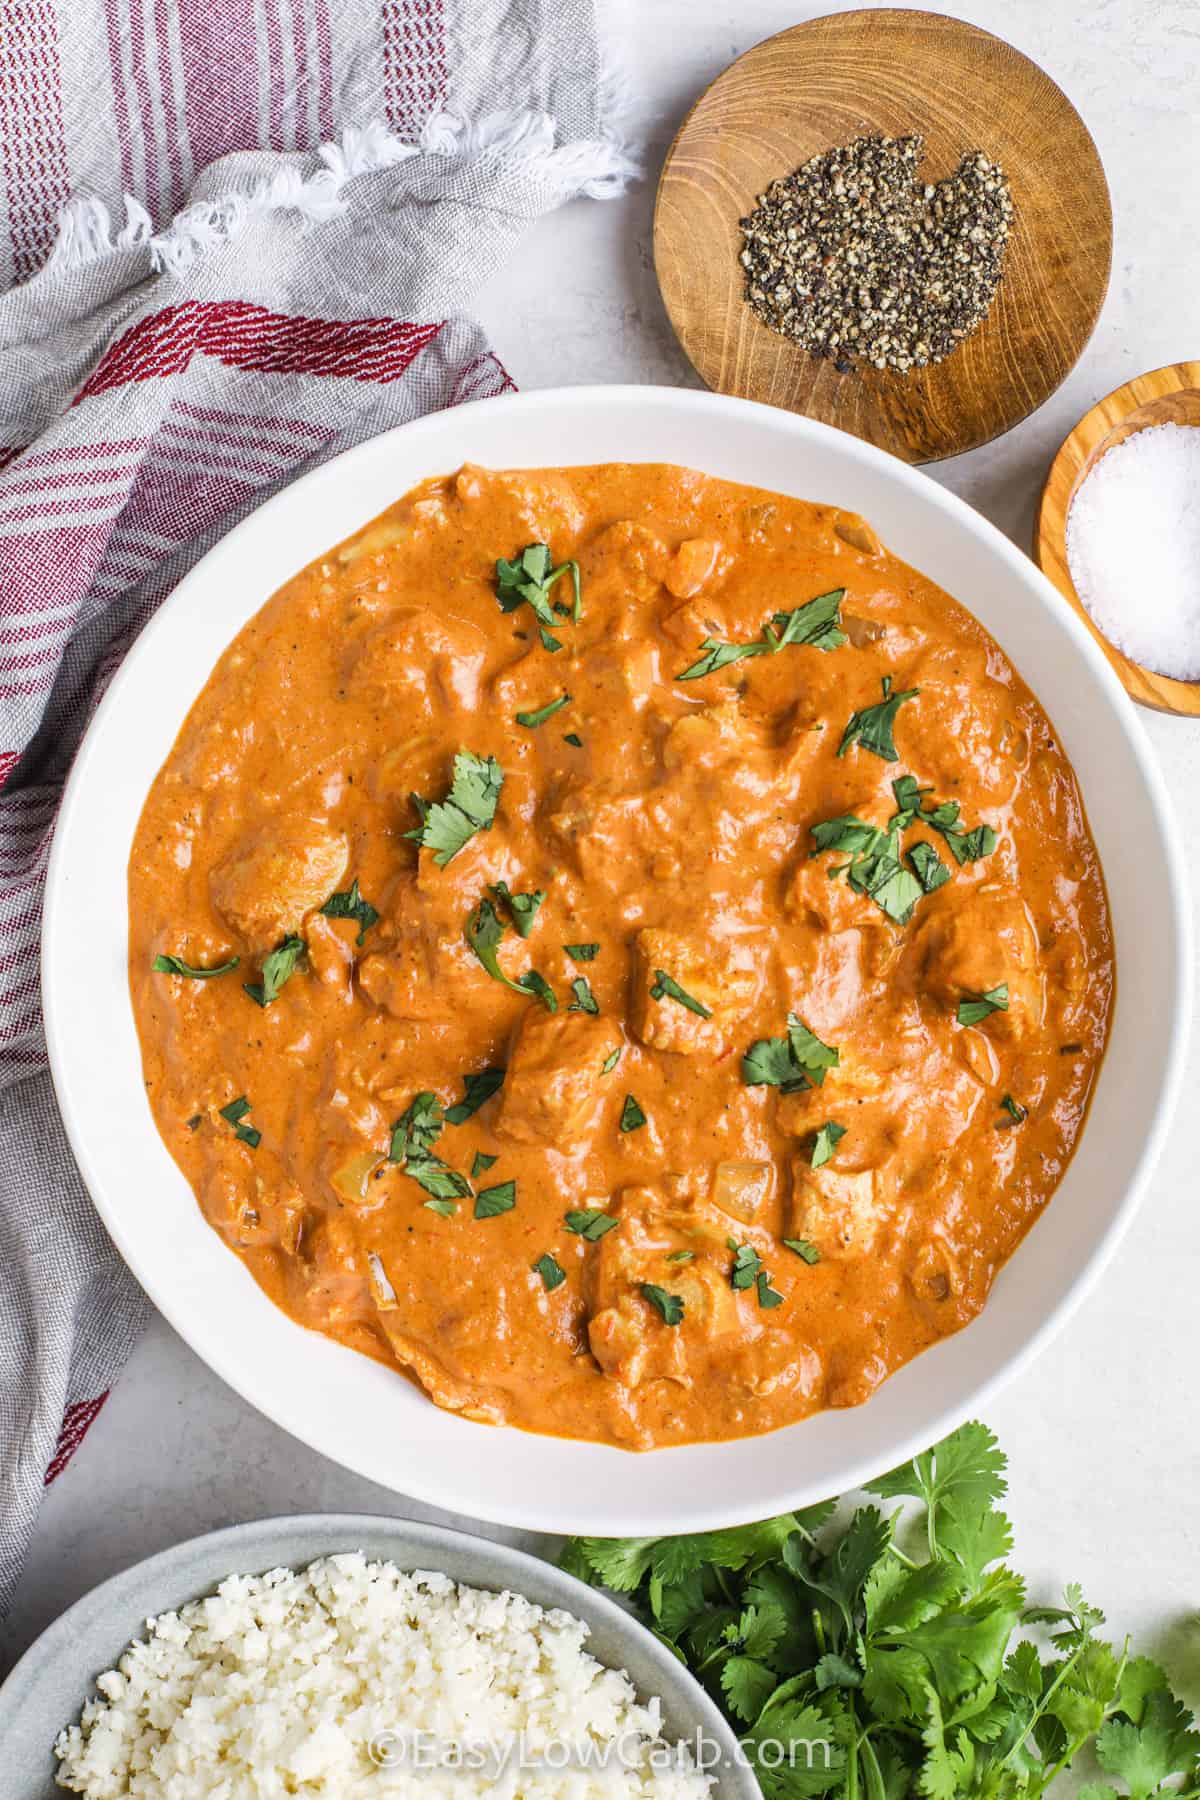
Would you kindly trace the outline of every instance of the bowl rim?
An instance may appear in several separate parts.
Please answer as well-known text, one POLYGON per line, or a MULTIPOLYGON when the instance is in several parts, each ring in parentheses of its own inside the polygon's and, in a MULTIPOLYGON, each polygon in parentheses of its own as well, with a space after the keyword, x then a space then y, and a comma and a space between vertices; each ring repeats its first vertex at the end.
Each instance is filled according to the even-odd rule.
MULTIPOLYGON (((682 1710, 689 1711, 693 1725, 719 1746, 725 1766, 712 1800, 752 1800, 761 1793, 752 1773, 737 1760, 737 1734, 700 1682, 633 1613, 608 1594, 540 1556, 461 1528, 381 1514, 336 1512, 268 1516, 199 1533, 124 1567, 86 1591, 34 1639, 0 1685, 0 1736, 8 1718, 17 1722, 36 1692, 45 1669, 76 1660, 71 1648, 104 1623, 111 1609, 121 1609, 130 1622, 125 1642, 144 1635, 147 1618, 144 1609, 132 1618, 134 1592, 144 1590, 146 1583, 165 1587, 197 1561, 226 1569, 182 1600, 170 1598, 159 1603, 154 1611, 173 1611, 209 1593, 232 1573, 264 1573, 275 1567, 303 1568, 315 1560, 339 1554, 362 1552, 369 1560, 389 1560, 406 1571, 442 1572, 461 1585, 524 1595, 540 1591, 536 1605, 568 1611, 588 1624, 590 1641, 598 1627, 624 1648, 622 1654, 654 1672, 654 1694, 667 1701, 673 1736, 682 1710), (486 1565, 480 1574, 457 1574, 444 1565, 476 1560, 486 1565), (396 1540, 392 1552, 360 1549, 366 1538, 396 1540), (258 1550, 285 1540, 302 1542, 280 1563, 278 1550, 258 1550)), ((80 1692, 75 1712, 61 1721, 70 1724, 93 1687, 97 1670, 91 1670, 80 1692)), ((630 1674, 640 1698, 652 1697, 649 1683, 630 1674)), ((602 1666, 627 1668, 599 1655, 602 1666)))
MULTIPOLYGON (((1167 876, 1173 965, 1192 967, 1192 925, 1185 868, 1165 783, 1139 719, 1099 645, 1032 560, 980 514, 917 468, 831 426, 753 401, 701 391, 625 384, 553 388, 488 398, 404 424, 347 450, 274 494, 235 526, 191 569, 156 612, 111 681, 75 760, 60 807, 48 866, 42 936, 42 976, 49 1064, 67 1135, 93 1202, 117 1248, 167 1321, 235 1392, 289 1434, 359 1474, 428 1504, 526 1529, 562 1532, 567 1505, 570 1529, 597 1534, 658 1535, 675 1530, 708 1530, 745 1521, 745 1505, 711 1501, 700 1484, 686 1481, 687 1462, 728 1444, 673 1445, 641 1454, 649 1460, 677 1460, 685 1484, 666 1526, 662 1509, 626 1497, 617 1516, 590 1511, 590 1495, 578 1492, 562 1503, 541 1488, 535 1496, 471 1491, 427 1463, 407 1470, 402 1489, 370 1447, 331 1448, 299 1399, 265 1401, 232 1345, 196 1341, 187 1311, 171 1291, 145 1279, 138 1245, 106 1191, 68 1091, 70 1005, 56 993, 54 954, 68 841, 103 725, 121 706, 142 665, 218 559, 235 553, 241 537, 284 515, 339 468, 344 476, 381 455, 402 433, 406 444, 444 431, 448 416, 462 422, 483 411, 510 416, 563 409, 661 406, 730 421, 750 415, 783 435, 836 447, 838 455, 873 466, 924 505, 949 514, 1021 583, 1033 587, 1107 696, 1142 780, 1167 876)), ((1162 1147, 1182 1086, 1192 1004, 1190 986, 1178 983, 1163 1054, 1164 1077, 1145 1122, 1136 1163, 1107 1226, 1094 1238, 1055 1302, 1019 1345, 964 1395, 939 1404, 917 1426, 839 1464, 838 1489, 848 1491, 919 1453, 987 1404, 994 1394, 1028 1367, 1092 1292, 1130 1226, 1162 1147)), ((754 1490, 754 1516, 762 1517, 829 1496, 806 1479, 802 1466, 754 1490)), ((629 1466, 629 1451, 473 1424, 454 1417, 458 1428, 509 1432, 522 1448, 565 1442, 629 1466)), ((804 1429, 801 1423, 732 1442, 738 1445, 781 1443, 786 1432, 804 1429)), ((905 1367, 916 1367, 957 1338, 952 1336, 905 1367)))

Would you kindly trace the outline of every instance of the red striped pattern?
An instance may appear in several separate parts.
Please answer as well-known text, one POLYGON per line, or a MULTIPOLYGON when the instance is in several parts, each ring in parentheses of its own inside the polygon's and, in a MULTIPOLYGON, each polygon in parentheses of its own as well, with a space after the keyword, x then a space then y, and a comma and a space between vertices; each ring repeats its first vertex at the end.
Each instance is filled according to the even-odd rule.
POLYGON ((387 123, 403 138, 415 140, 428 117, 443 105, 449 80, 443 0, 382 0, 381 14, 387 123))
POLYGON ((112 345, 78 395, 75 404, 126 383, 179 374, 197 353, 211 356, 230 366, 264 373, 347 377, 387 384, 402 376, 418 353, 436 338, 442 323, 421 325, 381 318, 345 322, 283 316, 245 302, 188 302, 143 318, 112 345))
POLYGON ((72 1403, 65 1411, 55 1450, 44 1476, 45 1486, 50 1486, 64 1470, 109 1397, 110 1389, 89 1401, 72 1403))
POLYGON ((69 196, 69 175, 61 99, 58 36, 54 0, 7 0, 0 8, 0 142, 15 279, 22 280, 41 266, 56 234, 58 217, 69 196))

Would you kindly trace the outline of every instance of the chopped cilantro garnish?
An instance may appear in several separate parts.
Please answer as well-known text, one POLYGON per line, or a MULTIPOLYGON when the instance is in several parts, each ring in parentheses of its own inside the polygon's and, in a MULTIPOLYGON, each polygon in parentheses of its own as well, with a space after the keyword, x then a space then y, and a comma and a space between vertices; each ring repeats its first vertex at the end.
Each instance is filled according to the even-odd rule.
POLYGON ((769 1274, 764 1270, 757 1275, 756 1284, 758 1303, 761 1309, 770 1310, 782 1304, 783 1296, 771 1287, 769 1274))
POLYGON ((547 1292, 552 1292, 566 1280, 566 1273, 551 1253, 543 1253, 531 1267, 540 1276, 547 1292))
POLYGON ((549 1012, 554 1013, 558 1011, 558 1003, 552 987, 536 969, 530 969, 518 979, 517 987, 539 999, 549 1012))
POLYGON ((707 653, 674 679, 681 681, 699 679, 744 658, 776 653, 789 645, 806 645, 830 652, 848 641, 840 628, 840 605, 846 590, 838 589, 822 595, 788 612, 778 612, 763 626, 761 638, 748 643, 730 643, 710 638, 704 640, 700 647, 707 653))
POLYGON ((532 995, 541 999, 549 1011, 557 1011, 557 1002, 552 990, 541 975, 531 969, 518 979, 508 976, 499 962, 498 949, 504 937, 504 928, 491 901, 484 897, 468 918, 465 930, 466 941, 488 974, 515 992, 525 996, 532 995))
POLYGON ((922 892, 921 883, 899 862, 899 837, 896 831, 884 831, 849 813, 811 826, 815 855, 831 850, 848 855, 850 862, 828 872, 835 877, 846 871, 850 885, 870 898, 897 924, 907 923, 922 892))
POLYGON ((619 1220, 601 1208, 571 1209, 564 1216, 565 1225, 570 1232, 583 1237, 588 1241, 595 1242, 619 1224, 619 1220))
POLYGON ((772 1085, 786 1093, 820 1086, 824 1081, 826 1070, 837 1065, 839 1058, 837 1049, 823 1043, 794 1012, 788 1014, 786 1037, 758 1040, 742 1057, 742 1078, 747 1085, 772 1085))
POLYGON ((444 867, 477 832, 492 825, 504 778, 502 769, 494 757, 481 758, 466 749, 455 754, 451 790, 443 801, 431 803, 414 794, 412 800, 420 815, 420 824, 403 836, 432 851, 437 867, 444 867))
POLYGON ((550 594, 553 587, 563 574, 570 572, 574 594, 571 616, 577 624, 581 616, 581 582, 578 562, 570 560, 553 567, 549 546, 543 543, 534 543, 527 546, 512 560, 496 559, 496 588, 498 601, 503 611, 511 612, 524 603, 529 604, 541 626, 547 628, 554 626, 557 609, 551 607, 550 594))
POLYGON ((236 955, 224 963, 206 968, 190 965, 177 956, 160 954, 155 956, 152 967, 155 972, 165 973, 188 979, 205 980, 231 972, 239 966, 240 958, 236 955))
POLYGON ((754 1285, 763 1266, 761 1258, 752 1245, 737 1245, 731 1241, 730 1247, 734 1250, 734 1260, 730 1278, 733 1288, 740 1291, 748 1289, 754 1285))
POLYGON ((447 1198, 433 1198, 422 1203, 424 1208, 444 1218, 454 1216, 457 1212, 457 1201, 447 1198))
POLYGON ((350 889, 333 893, 319 910, 324 915, 333 918, 351 918, 357 921, 359 929, 355 943, 361 946, 364 941, 366 931, 378 921, 379 913, 360 895, 357 879, 353 879, 350 889))
POLYGON ((582 1012, 593 1015, 599 1015, 600 1008, 586 976, 577 976, 570 984, 573 998, 568 1010, 572 1012, 582 1012))
POLYGON ((537 912, 546 897, 546 890, 536 890, 525 893, 512 893, 506 882, 502 880, 490 886, 489 890, 507 907, 515 929, 520 937, 527 939, 531 933, 537 912))
POLYGON ((447 1200, 470 1196, 471 1188, 467 1179, 432 1153, 432 1147, 441 1134, 444 1120, 440 1103, 432 1092, 424 1091, 415 1095, 406 1112, 393 1124, 387 1160, 401 1166, 404 1173, 437 1200, 447 1200))
POLYGON ((606 1076, 614 1071, 621 1057, 623 1050, 623 1046, 613 1050, 605 1060, 601 1069, 601 1074, 606 1076))
POLYGON ((557 637, 544 626, 539 626, 539 633, 540 640, 544 648, 551 654, 561 651, 564 647, 562 640, 557 637))
POLYGON ((476 1179, 481 1173, 485 1172, 495 1164, 498 1159, 497 1155, 477 1151, 472 1163, 471 1174, 472 1179, 476 1179))
POLYGON ((510 1180, 489 1188, 479 1190, 475 1197, 474 1217, 478 1220, 493 1217, 512 1210, 516 1203, 516 1180, 510 1180))
POLYGON ((517 723, 528 729, 536 729, 572 701, 572 696, 565 691, 560 697, 537 710, 527 711, 518 711, 514 716, 517 723))
POLYGON ((667 1254, 665 1259, 668 1263, 675 1264, 685 1263, 694 1259, 694 1252, 687 1249, 682 1249, 667 1254))
POLYGON ((252 1104, 244 1094, 219 1109, 219 1115, 233 1126, 235 1136, 251 1148, 256 1148, 261 1140, 261 1132, 254 1127, 244 1123, 245 1115, 252 1110, 252 1104))
POLYGON ((977 996, 970 996, 959 1003, 957 1010, 957 1021, 960 1025, 967 1026, 978 1024, 996 1011, 1007 1011, 1009 1005, 1008 986, 1006 982, 977 996))
POLYGON ((812 1169, 820 1168, 831 1159, 840 1140, 845 1136, 847 1128, 834 1121, 828 1121, 815 1132, 810 1160, 812 1169))
POLYGON ((262 961, 260 982, 256 984, 243 984, 245 992, 261 1007, 265 1008, 273 1002, 305 953, 306 948, 303 938, 290 934, 262 961))
POLYGON ((464 1098, 447 1109, 444 1116, 447 1123, 456 1126, 466 1122, 501 1086, 507 1073, 504 1067, 490 1067, 480 1071, 466 1073, 463 1078, 464 1098))
POLYGON ((1028 1117, 1028 1109, 1020 1103, 1016 1101, 1010 1093, 1006 1093, 1000 1103, 1000 1108, 1008 1117, 997 1121, 997 1129, 1009 1129, 1024 1122, 1028 1117))
POLYGON ((187 1128, 191 1131, 196 1131, 203 1122, 203 1114, 197 1113, 189 1118, 186 1122, 187 1128))
POLYGON ((821 1260, 820 1253, 816 1246, 807 1240, 799 1239, 783 1238, 784 1246, 800 1257, 806 1264, 815 1265, 821 1260))
POLYGON ((595 960, 600 947, 598 943, 586 943, 582 944, 568 944, 564 946, 565 954, 575 962, 590 962, 595 960))
POLYGON ((654 981, 649 990, 652 998, 660 1002, 665 998, 670 998, 706 1021, 712 1018, 712 1010, 684 990, 673 977, 661 969, 656 969, 654 981))
POLYGON ((907 851, 908 858, 925 893, 931 893, 951 879, 951 872, 942 861, 933 846, 921 839, 907 851))
POLYGON ((666 1325, 673 1327, 678 1326, 683 1319, 685 1310, 682 1298, 654 1284, 646 1282, 639 1284, 641 1294, 655 1309, 659 1313, 666 1325))
POLYGON ((573 732, 564 734, 563 739, 564 742, 574 747, 579 748, 583 748, 583 741, 579 735, 573 732))
POLYGON ((416 1094, 403 1115, 393 1124, 389 1152, 389 1161, 400 1163, 410 1156, 427 1153, 438 1139, 443 1129, 443 1117, 441 1105, 436 1095, 428 1090, 416 1094))
POLYGON ((647 1117, 634 1095, 627 1093, 624 1099, 619 1128, 622 1133, 629 1133, 641 1128, 647 1123, 647 1117))
POLYGON ((893 693, 892 676, 887 676, 882 679, 883 697, 881 702, 854 712, 846 726, 836 755, 842 756, 856 743, 882 759, 891 762, 899 760, 893 737, 893 729, 900 706, 918 695, 919 688, 893 693))

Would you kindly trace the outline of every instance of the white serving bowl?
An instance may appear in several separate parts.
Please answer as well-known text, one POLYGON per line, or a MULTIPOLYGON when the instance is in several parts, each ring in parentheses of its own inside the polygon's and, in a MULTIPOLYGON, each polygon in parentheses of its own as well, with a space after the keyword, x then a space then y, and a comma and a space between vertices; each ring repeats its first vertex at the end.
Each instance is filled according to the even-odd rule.
POLYGON ((44 1003, 51 1062, 63 1117, 85 1181, 118 1248, 167 1319, 227 1382, 276 1422, 326 1455, 395 1490, 455 1510, 527 1528, 600 1534, 650 1534, 708 1528, 772 1514, 843 1490, 910 1456, 956 1425, 1042 1348, 1098 1277, 1129 1225, 1164 1136, 1181 1077, 1188 1023, 1191 960, 1183 862, 1162 782, 1129 701, 1092 637, 1037 569, 992 526, 927 477, 854 438, 784 411, 721 396, 640 386, 541 391, 462 406, 376 438, 299 480, 231 532, 183 581, 140 638, 111 685, 77 759, 60 814, 49 870, 43 944, 44 1003), (1109 887, 1117 947, 1118 991, 1111 1040, 1086 1128, 1060 1190, 999 1278, 982 1316, 893 1376, 864 1407, 827 1413, 768 1436, 639 1454, 471 1423, 437 1408, 402 1377, 287 1320, 205 1222, 191 1191, 160 1139, 145 1098, 127 979, 126 866, 144 797, 198 691, 229 641, 281 582, 423 479, 472 459, 498 468, 663 460, 864 513, 891 549, 963 601, 992 633, 1046 705, 1079 777, 1109 887))

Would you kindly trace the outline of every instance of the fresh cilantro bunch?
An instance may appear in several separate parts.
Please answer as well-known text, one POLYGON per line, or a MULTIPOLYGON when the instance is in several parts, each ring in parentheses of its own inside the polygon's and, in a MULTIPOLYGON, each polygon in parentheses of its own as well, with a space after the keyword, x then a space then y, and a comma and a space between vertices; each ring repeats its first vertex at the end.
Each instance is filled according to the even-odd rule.
POLYGON ((696 1673, 739 1730, 767 1800, 836 1795, 841 1800, 970 1800, 1036 1800, 1083 1754, 1101 1773, 1079 1791, 1080 1800, 1148 1800, 1152 1795, 1200 1796, 1200 1738, 1158 1664, 1098 1638, 1103 1619, 1072 1585, 1061 1608, 1024 1608, 1024 1582, 1003 1564, 1013 1545, 1010 1525, 996 1504, 1005 1491, 1005 1458, 987 1427, 972 1422, 870 1487, 892 1510, 861 1504, 845 1523, 835 1522, 836 1501, 741 1528, 663 1539, 572 1539, 562 1563, 581 1578, 628 1594, 649 1626, 696 1673))

